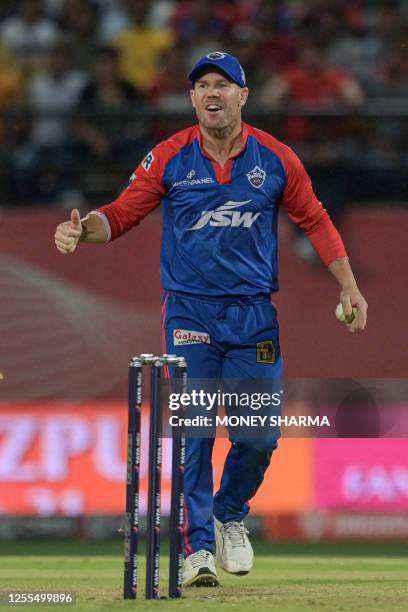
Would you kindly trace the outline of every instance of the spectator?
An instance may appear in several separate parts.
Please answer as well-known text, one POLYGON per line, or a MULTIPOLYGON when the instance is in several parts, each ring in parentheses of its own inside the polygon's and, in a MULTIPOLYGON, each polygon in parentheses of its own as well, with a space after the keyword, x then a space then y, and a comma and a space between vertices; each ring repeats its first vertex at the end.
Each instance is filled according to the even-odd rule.
POLYGON ((79 102, 79 108, 82 118, 75 124, 76 145, 81 157, 99 158, 103 160, 117 161, 123 166, 128 165, 134 165, 134 161, 144 151, 145 141, 140 142, 144 132, 142 122, 126 120, 126 114, 142 107, 144 101, 142 93, 135 88, 132 84, 122 79, 119 72, 119 55, 116 49, 105 47, 99 50, 95 60, 92 80, 83 88, 79 102))
POLYGON ((383 59, 379 64, 371 81, 368 86, 368 95, 372 97, 393 98, 404 99, 408 100, 408 56, 407 49, 402 46, 393 44, 384 54, 383 59))
POLYGON ((171 48, 163 57, 160 63, 161 69, 154 79, 149 91, 149 97, 156 107, 160 108, 166 111, 183 112, 190 111, 191 103, 187 94, 188 84, 186 77, 189 65, 186 60, 187 53, 184 45, 178 44, 171 48))
POLYGON ((344 11, 342 27, 337 30, 331 40, 327 42, 326 57, 329 64, 348 71, 365 86, 371 78, 377 63, 380 59, 383 51, 384 41, 380 29, 373 25, 374 14, 368 11, 358 10, 344 11))
MULTIPOLYGON (((266 84, 260 96, 261 104, 268 110, 282 110, 287 103, 300 106, 305 111, 327 111, 340 105, 348 109, 356 109, 364 102, 363 91, 355 79, 347 72, 327 66, 325 62, 324 49, 315 43, 307 41, 298 47, 298 59, 296 63, 283 70, 266 84)), ((309 155, 303 150, 304 159, 310 163, 309 171, 318 197, 325 202, 326 207, 334 221, 338 221, 339 213, 344 210, 349 197, 349 193, 344 175, 343 144, 341 137, 347 135, 341 133, 342 123, 314 120, 309 116, 288 117, 284 123, 287 138, 298 152, 308 144, 309 155)), ((314 263, 316 259, 314 253, 299 232, 295 247, 299 256, 314 263)))
POLYGON ((118 0, 107 4, 101 14, 98 29, 98 41, 103 45, 110 45, 114 39, 124 31, 130 28, 132 24, 131 18, 126 8, 126 0, 118 0))
MULTIPOLYGON (((151 139, 165 139, 168 128, 168 117, 157 118, 147 132, 139 120, 127 122, 122 127, 107 99, 133 97, 125 88, 132 85, 138 97, 134 101, 138 109, 147 97, 156 108, 181 113, 174 121, 184 127, 183 112, 189 102, 185 94, 183 67, 214 48, 223 49, 236 55, 246 67, 251 90, 248 107, 251 112, 265 111, 260 128, 267 123, 273 132, 297 149, 308 164, 317 189, 324 200, 330 182, 337 194, 345 193, 339 183, 340 167, 351 163, 360 179, 364 166, 375 173, 382 162, 384 170, 381 189, 368 179, 363 191, 372 199, 387 191, 387 183, 398 184, 390 172, 407 163, 405 102, 408 97, 408 80, 406 54, 408 3, 401 0, 311 0, 304 2, 296 0, 124 0, 19 0, 0 3, 0 109, 19 108, 27 94, 29 111, 42 107, 46 114, 48 106, 38 102, 37 91, 45 91, 44 76, 50 73, 47 56, 64 31, 64 38, 71 46, 72 66, 93 76, 94 91, 98 90, 99 112, 112 115, 107 127, 96 120, 86 124, 98 133, 93 144, 84 137, 80 145, 87 155, 98 154, 101 162, 112 158, 112 141, 125 143, 126 130, 130 130, 129 151, 149 148, 151 139), (352 118, 367 94, 372 109, 380 114, 384 104, 384 117, 371 123, 368 117, 352 118), (114 86, 98 87, 100 65, 116 73, 114 86), (119 54, 115 61, 99 57, 99 45, 117 48, 119 54), (111 126, 115 126, 119 136, 116 141, 111 126), (150 141, 141 144, 141 133, 150 141), (4 60, 7 47, 12 58, 4 60), (315 117, 320 112, 334 117, 315 117), (333 116, 346 110, 346 117, 333 116), (299 108, 299 116, 294 116, 294 107, 299 108)), ((28 185, 37 175, 47 177, 47 165, 59 157, 36 155, 44 147, 36 142, 45 125, 63 134, 58 155, 67 155, 66 137, 73 125, 51 116, 30 122, 17 111, 0 120, 0 136, 9 148, 6 158, 16 161, 15 168, 27 169, 28 185), (41 164, 36 171, 34 159, 41 164)), ((87 97, 93 91, 90 83, 83 95, 82 107, 89 110, 92 105, 87 97)), ((365 198, 354 180, 352 199, 365 198)), ((67 158, 68 169, 73 167, 71 153, 67 158)), ((72 99, 68 96, 66 102, 69 108, 72 99)))
POLYGON ((259 38, 255 30, 251 27, 244 27, 240 26, 235 28, 225 37, 223 48, 239 59, 241 64, 245 65, 246 77, 251 89, 251 92, 246 105, 249 112, 259 110, 258 100, 259 96, 259 91, 261 91, 265 83, 266 79, 270 78, 271 74, 270 68, 260 60, 259 49, 259 38))
POLYGON ((57 170, 57 179, 48 196, 52 199, 60 196, 62 191, 70 191, 73 187, 71 183, 72 162, 68 154, 67 143, 69 136, 69 125, 67 116, 75 107, 86 78, 83 73, 71 67, 71 58, 70 51, 65 43, 59 42, 48 55, 47 68, 42 72, 32 76, 27 85, 27 110, 34 115, 29 129, 28 140, 17 149, 14 160, 16 177, 16 187, 22 200, 35 199, 45 195, 39 193, 35 183, 37 169, 41 164, 50 165, 57 170))
POLYGON ((256 11, 254 11, 248 21, 248 25, 252 31, 252 35, 257 44, 258 64, 258 72, 260 68, 262 73, 286 66, 294 61, 296 37, 294 16, 291 13, 286 5, 282 3, 272 3, 265 0, 261 0, 256 11))
POLYGON ((124 0, 131 23, 129 27, 123 31, 111 42, 120 52, 120 66, 122 77, 139 89, 146 91, 151 85, 159 69, 159 61, 163 53, 173 45, 175 38, 170 30, 153 28, 147 24, 149 4, 148 0, 124 0))
POLYGON ((326 110, 338 105, 342 105, 349 109, 358 108, 364 102, 364 94, 360 86, 353 76, 345 71, 328 66, 325 61, 324 49, 315 43, 310 41, 298 45, 298 58, 296 62, 282 71, 278 75, 267 82, 261 94, 261 101, 266 108, 274 110, 282 109, 286 103, 298 104, 308 110, 326 110))
POLYGON ((54 22, 43 15, 42 10, 42 4, 41 0, 21 0, 19 4, 18 11, 16 15, 7 18, 0 24, 0 41, 6 44, 18 56, 27 64, 29 69, 37 63, 52 46, 56 43, 59 33, 58 27, 54 22))
POLYGON ((64 6, 62 21, 65 36, 71 47, 73 56, 73 63, 76 67, 89 72, 92 67, 97 48, 98 13, 94 4, 88 0, 66 0, 64 6))
MULTIPOLYGON (((97 0, 102 9, 101 18, 100 17, 98 40, 105 45, 110 44, 121 32, 132 26, 132 20, 130 14, 127 12, 125 0, 107 0, 107 2, 97 0)), ((145 22, 150 28, 161 30, 167 28, 175 7, 178 3, 171 0, 153 0, 149 3, 145 22)))
POLYGON ((39 74, 33 76, 29 81, 27 87, 27 102, 29 110, 35 113, 43 114, 44 116, 33 120, 30 141, 37 146, 52 147, 63 143, 67 136, 67 122, 65 116, 76 106, 80 92, 86 80, 86 74, 72 67, 72 59, 70 47, 63 42, 59 42, 52 50, 48 57, 48 69, 39 74))
POLYGON ((196 0, 185 3, 180 3, 173 18, 172 25, 179 41, 183 43, 188 50, 187 63, 194 63, 198 58, 212 50, 223 47, 222 41, 227 30, 227 23, 225 15, 222 10, 222 3, 219 3, 214 0, 196 0))
POLYGON ((295 43, 305 34, 319 44, 328 48, 338 39, 342 36, 347 29, 347 20, 345 14, 344 4, 335 2, 328 2, 323 0, 319 0, 314 2, 303 3, 299 8, 300 10, 296 17, 296 26, 294 33, 296 38, 295 43))
POLYGON ((24 98, 24 85, 21 71, 17 65, 13 56, 6 47, 0 43, 0 157, 0 191, 3 201, 12 201, 12 185, 10 181, 11 170, 10 165, 10 150, 12 152, 18 141, 19 135, 23 128, 22 123, 18 116, 11 116, 4 115, 5 111, 12 111, 21 106, 24 98))
POLYGON ((0 109, 9 108, 22 103, 24 92, 23 79, 21 71, 13 55, 5 45, 0 43, 0 109))

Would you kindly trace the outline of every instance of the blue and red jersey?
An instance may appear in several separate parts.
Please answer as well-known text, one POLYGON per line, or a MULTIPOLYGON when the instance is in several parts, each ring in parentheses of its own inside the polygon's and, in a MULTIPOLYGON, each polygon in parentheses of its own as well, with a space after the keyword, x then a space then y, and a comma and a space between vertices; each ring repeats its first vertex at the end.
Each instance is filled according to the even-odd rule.
POLYGON ((165 290, 201 295, 221 296, 232 295, 253 295, 278 291, 277 232, 278 209, 284 207, 292 220, 304 230, 324 263, 328 265, 337 258, 346 256, 344 245, 322 204, 316 198, 309 178, 301 162, 292 150, 268 134, 247 124, 243 124, 243 146, 241 151, 221 166, 203 149, 200 128, 196 125, 177 133, 154 148, 135 170, 129 185, 115 201, 98 209, 106 224, 110 239, 115 239, 139 223, 144 217, 161 203, 163 208, 163 233, 161 253, 161 269, 162 285, 165 290))

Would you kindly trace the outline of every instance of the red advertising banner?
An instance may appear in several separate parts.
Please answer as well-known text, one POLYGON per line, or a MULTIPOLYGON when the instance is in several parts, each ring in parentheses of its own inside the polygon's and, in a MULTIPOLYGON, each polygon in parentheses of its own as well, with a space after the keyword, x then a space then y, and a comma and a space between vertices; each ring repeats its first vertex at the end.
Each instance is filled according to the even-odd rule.
MULTIPOLYGON (((76 403, 51 403, 3 404, 0 408, 0 515, 71 516, 101 514, 120 514, 124 512, 125 496, 127 410, 125 403, 76 403)), ((275 511, 297 512, 309 509, 311 502, 311 465, 312 449, 310 440, 289 439, 280 441, 280 448, 274 455, 263 485, 251 505, 253 513, 264 514, 275 511)), ((145 513, 147 501, 148 406, 144 406, 142 420, 141 499, 141 512, 145 513)), ((171 439, 163 439, 162 508, 165 513, 169 511, 171 478, 171 439)), ((228 439, 217 439, 214 450, 214 471, 216 488, 221 477, 224 459, 229 447, 228 439)))

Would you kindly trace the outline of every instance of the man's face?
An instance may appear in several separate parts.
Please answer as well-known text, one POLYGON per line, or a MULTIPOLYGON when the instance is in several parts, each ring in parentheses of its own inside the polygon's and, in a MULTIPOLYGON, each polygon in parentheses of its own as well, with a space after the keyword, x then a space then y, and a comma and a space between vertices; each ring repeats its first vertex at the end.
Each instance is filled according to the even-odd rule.
POLYGON ((208 71, 202 74, 194 83, 194 87, 190 92, 192 104, 195 109, 198 120, 201 125, 206 128, 216 128, 221 129, 241 120, 241 110, 247 100, 248 94, 248 88, 242 88, 229 80, 226 76, 221 73, 208 71))

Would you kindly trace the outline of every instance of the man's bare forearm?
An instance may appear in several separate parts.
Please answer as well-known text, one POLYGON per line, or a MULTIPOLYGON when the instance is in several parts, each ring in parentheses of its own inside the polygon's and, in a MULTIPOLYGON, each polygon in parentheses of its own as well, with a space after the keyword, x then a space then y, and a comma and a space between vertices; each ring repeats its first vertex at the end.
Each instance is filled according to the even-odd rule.
POLYGON ((347 316, 351 315, 353 311, 353 307, 357 308, 357 313, 353 321, 347 326, 350 332, 354 332, 358 330, 364 330, 367 322, 367 310, 368 306, 366 301, 359 290, 347 257, 343 257, 335 260, 329 265, 329 269, 341 286, 340 299, 343 309, 344 314, 347 316))
POLYGON ((80 238, 80 242, 91 243, 106 243, 109 237, 107 228, 102 218, 98 215, 93 213, 89 213, 84 219, 81 219, 82 229, 80 238))
POLYGON ((110 227, 105 217, 94 212, 88 213, 85 218, 81 219, 78 209, 73 209, 70 216, 70 220, 59 224, 54 235, 54 239, 57 250, 64 255, 71 254, 75 252, 79 242, 94 243, 106 243, 110 238, 110 227))
POLYGON ((357 288, 357 284, 352 271, 349 261, 347 257, 343 257, 335 260, 328 266, 330 271, 343 289, 348 288, 357 288))

